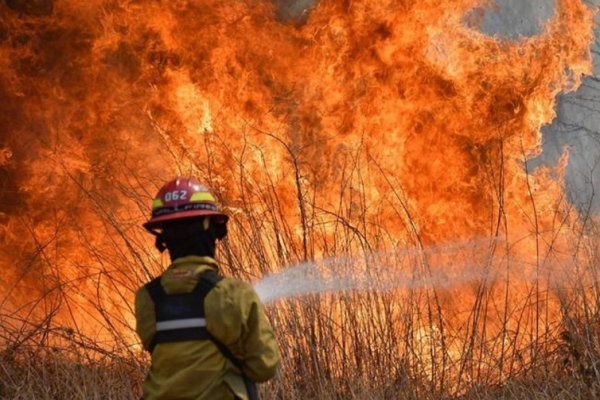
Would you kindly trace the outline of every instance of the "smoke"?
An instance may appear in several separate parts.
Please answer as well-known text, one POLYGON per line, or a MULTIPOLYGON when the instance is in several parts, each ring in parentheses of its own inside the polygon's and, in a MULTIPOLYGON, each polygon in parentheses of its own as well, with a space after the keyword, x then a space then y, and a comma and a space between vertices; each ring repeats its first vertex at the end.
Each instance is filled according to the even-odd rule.
POLYGON ((483 9, 478 10, 483 13, 481 26, 481 30, 487 34, 503 38, 507 38, 517 40, 522 37, 530 37, 541 33, 547 21, 554 16, 556 0, 539 0, 533 1, 511 0, 496 0, 493 4, 483 9))
POLYGON ((279 20, 285 23, 290 23, 301 24, 307 21, 311 10, 316 4, 317 0, 276 0, 275 2, 277 7, 276 11, 276 15, 279 20))

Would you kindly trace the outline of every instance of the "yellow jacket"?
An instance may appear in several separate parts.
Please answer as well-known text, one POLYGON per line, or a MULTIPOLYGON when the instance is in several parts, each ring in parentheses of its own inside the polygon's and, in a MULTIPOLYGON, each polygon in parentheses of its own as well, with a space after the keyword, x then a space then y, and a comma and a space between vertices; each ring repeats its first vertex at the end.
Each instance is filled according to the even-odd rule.
MULTIPOLYGON (((199 340, 157 344, 152 354, 152 365, 143 386, 143 400, 174 399, 204 400, 247 399, 246 389, 239 370, 226 358, 210 340, 199 340)), ((207 330, 218 340, 227 346, 234 356, 243 361, 243 373, 254 382, 263 382, 274 376, 279 364, 279 351, 272 329, 264 313, 262 303, 250 284, 225 277, 206 296, 204 304, 207 330)), ((163 274, 160 281, 166 294, 190 293, 195 287, 199 276, 209 268, 218 269, 216 261, 208 257, 189 256, 176 259, 163 274)), ((145 348, 148 349, 156 328, 156 320, 153 302, 146 288, 142 287, 137 291, 135 300, 136 330, 145 348)))

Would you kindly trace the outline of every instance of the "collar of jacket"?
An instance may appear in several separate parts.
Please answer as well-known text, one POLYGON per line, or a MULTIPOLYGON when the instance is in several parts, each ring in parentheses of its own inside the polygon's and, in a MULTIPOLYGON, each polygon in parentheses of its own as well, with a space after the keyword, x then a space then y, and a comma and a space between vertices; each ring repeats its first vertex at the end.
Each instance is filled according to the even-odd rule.
POLYGON ((161 283, 164 289, 167 294, 184 293, 191 292, 197 284, 199 276, 208 269, 213 269, 218 272, 218 264, 212 257, 191 256, 177 258, 161 276, 161 283))
POLYGON ((181 257, 174 260, 168 268, 169 269, 182 268, 180 267, 190 268, 194 268, 200 266, 207 266, 217 271, 219 269, 217 261, 211 257, 205 256, 196 256, 192 255, 192 256, 181 257))

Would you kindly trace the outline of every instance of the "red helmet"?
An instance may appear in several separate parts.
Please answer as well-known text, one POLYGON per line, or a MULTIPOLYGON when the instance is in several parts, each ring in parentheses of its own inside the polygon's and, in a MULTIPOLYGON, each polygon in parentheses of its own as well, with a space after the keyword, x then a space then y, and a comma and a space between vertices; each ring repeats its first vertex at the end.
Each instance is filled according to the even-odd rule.
POLYGON ((194 217, 205 216, 210 216, 214 218, 219 222, 224 223, 228 222, 228 216, 220 211, 213 196, 206 187, 202 185, 194 178, 177 177, 177 178, 165 184, 158 193, 152 204, 152 211, 150 220, 143 225, 148 231, 152 232, 156 229, 161 227, 164 222, 194 217))

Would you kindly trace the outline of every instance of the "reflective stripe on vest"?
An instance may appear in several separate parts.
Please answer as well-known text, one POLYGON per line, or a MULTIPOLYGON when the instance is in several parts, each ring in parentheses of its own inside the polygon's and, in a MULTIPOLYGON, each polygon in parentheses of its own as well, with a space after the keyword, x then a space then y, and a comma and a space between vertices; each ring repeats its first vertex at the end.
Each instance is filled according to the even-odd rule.
POLYGON ((207 295, 222 278, 213 270, 207 270, 199 277, 196 287, 189 293, 166 294, 160 282, 160 277, 156 278, 147 284, 146 288, 154 305, 156 320, 156 331, 149 346, 149 352, 153 351, 156 345, 163 343, 197 340, 212 340, 210 334, 206 328, 207 324, 204 311, 204 300, 207 295))
POLYGON ((188 319, 183 319, 163 321, 156 323, 156 331, 161 331, 181 329, 188 328, 198 327, 199 328, 206 327, 206 318, 190 318, 188 319))

